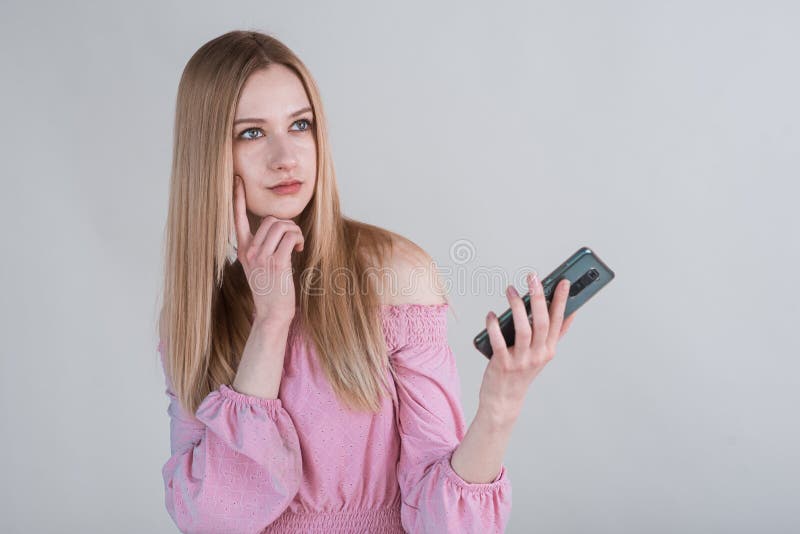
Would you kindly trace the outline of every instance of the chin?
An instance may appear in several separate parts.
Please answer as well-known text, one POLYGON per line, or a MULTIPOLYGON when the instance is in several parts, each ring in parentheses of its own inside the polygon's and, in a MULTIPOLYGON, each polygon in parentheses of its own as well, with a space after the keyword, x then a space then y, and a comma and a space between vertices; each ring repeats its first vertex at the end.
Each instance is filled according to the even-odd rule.
POLYGON ((299 216, 305 208, 295 208, 284 206, 280 207, 275 207, 271 209, 268 208, 260 211, 257 215, 262 219, 268 215, 272 215, 280 219, 290 220, 299 216))

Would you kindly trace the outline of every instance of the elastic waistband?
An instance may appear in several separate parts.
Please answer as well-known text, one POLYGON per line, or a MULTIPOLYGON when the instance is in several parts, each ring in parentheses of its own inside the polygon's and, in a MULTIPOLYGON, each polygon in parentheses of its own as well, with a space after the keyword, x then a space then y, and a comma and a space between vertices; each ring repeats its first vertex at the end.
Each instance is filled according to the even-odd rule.
POLYGON ((335 512, 317 512, 293 513, 288 510, 264 530, 262 534, 304 533, 361 532, 380 532, 384 534, 405 534, 401 522, 400 509, 399 505, 393 507, 371 510, 346 510, 335 512))

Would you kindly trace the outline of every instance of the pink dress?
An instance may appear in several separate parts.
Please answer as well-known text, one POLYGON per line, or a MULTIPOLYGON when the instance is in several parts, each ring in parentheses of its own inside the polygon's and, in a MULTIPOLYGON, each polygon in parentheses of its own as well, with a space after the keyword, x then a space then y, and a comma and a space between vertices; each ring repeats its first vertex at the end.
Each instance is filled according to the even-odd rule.
MULTIPOLYGON (((200 422, 190 422, 166 380, 170 419, 171 455, 162 468, 166 509, 181 532, 204 533, 362 532, 461 533, 504 532, 511 510, 512 487, 504 465, 492 483, 467 483, 451 467, 450 458, 466 431, 460 400, 460 384, 455 359, 447 340, 447 304, 416 304, 382 305, 381 318, 391 362, 399 378, 378 414, 351 412, 339 403, 314 354, 298 342, 302 333, 296 320, 291 325, 278 399, 266 399, 242 394, 224 384, 204 398, 195 415, 200 422)), ((163 342, 158 347, 163 359, 163 342)))

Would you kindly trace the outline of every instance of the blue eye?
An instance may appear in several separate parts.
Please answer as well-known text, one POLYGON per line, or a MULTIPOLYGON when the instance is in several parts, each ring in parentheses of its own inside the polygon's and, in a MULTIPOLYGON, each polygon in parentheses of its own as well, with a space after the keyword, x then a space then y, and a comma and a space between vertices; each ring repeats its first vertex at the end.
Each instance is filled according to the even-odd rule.
POLYGON ((307 123, 307 127, 300 131, 306 131, 311 129, 312 125, 313 125, 311 120, 307 119, 301 119, 297 121, 293 124, 297 124, 299 122, 303 122, 307 123))
MULTIPOLYGON (((263 131, 259 128, 253 127, 242 131, 238 137, 248 140, 254 140, 263 137, 263 131), (257 137, 253 137, 245 136, 249 132, 262 132, 262 134, 257 137)), ((303 132, 311 130, 313 125, 313 121, 309 119, 304 118, 294 122, 293 124, 296 124, 304 122, 308 125, 299 131, 303 132)))

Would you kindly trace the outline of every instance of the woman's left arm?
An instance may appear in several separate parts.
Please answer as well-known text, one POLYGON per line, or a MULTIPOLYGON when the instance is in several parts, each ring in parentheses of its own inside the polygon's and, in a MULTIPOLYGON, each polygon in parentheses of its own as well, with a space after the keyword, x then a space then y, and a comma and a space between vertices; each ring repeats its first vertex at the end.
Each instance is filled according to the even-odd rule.
MULTIPOLYGON (((401 496, 401 520, 405 531, 417 533, 487 533, 504 531, 511 512, 511 481, 501 464, 491 481, 473 482, 464 478, 454 470, 451 461, 453 453, 465 437, 465 425, 460 399, 460 383, 454 355, 447 342, 446 329, 447 305, 408 304, 389 308, 386 313, 389 338, 391 364, 395 372, 396 408, 397 427, 401 438, 397 475, 401 496)), ((482 429, 473 425, 470 430, 475 439, 467 442, 467 454, 480 454, 482 429)), ((491 445, 493 458, 502 457, 501 446, 491 445)))
POLYGON ((465 480, 479 482, 492 479, 499 470, 514 425, 522 408, 526 392, 531 382, 555 355, 557 343, 569 328, 575 316, 574 312, 565 322, 563 316, 569 289, 569 280, 562 280, 557 287, 552 303, 548 309, 541 284, 536 276, 528 276, 528 284, 531 297, 532 325, 528 318, 522 299, 513 286, 509 286, 507 293, 512 310, 515 330, 515 341, 513 346, 507 348, 494 312, 487 315, 486 326, 494 354, 486 368, 481 386, 479 408, 469 430, 454 453, 451 462, 453 469, 465 480))

